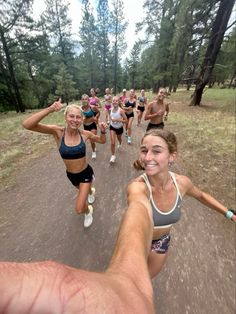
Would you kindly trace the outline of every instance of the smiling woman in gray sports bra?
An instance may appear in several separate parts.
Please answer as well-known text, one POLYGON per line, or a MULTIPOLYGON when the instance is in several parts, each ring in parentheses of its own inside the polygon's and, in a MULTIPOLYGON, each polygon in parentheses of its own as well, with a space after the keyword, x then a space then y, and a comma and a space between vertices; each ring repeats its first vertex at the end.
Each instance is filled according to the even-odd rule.
POLYGON ((141 143, 139 159, 134 163, 134 167, 138 170, 144 170, 143 174, 135 179, 128 185, 127 196, 129 205, 133 202, 137 202, 137 200, 147 208, 152 211, 153 221, 153 239, 148 259, 148 265, 150 274, 153 279, 160 271, 166 260, 170 239, 170 232, 172 225, 180 219, 182 198, 185 194, 196 199, 205 205, 215 210, 224 215, 228 218, 236 222, 236 215, 230 210, 210 195, 198 189, 191 181, 188 177, 174 173, 169 171, 169 166, 175 161, 177 152, 177 141, 175 135, 167 130, 155 129, 150 129, 144 136, 141 143))

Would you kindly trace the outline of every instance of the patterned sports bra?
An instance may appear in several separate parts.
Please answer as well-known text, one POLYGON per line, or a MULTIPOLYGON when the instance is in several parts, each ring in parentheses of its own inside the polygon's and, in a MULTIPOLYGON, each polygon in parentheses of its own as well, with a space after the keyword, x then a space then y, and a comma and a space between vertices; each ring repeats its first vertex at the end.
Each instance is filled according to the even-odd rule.
POLYGON ((181 215, 181 211, 180 210, 182 201, 182 197, 179 190, 174 173, 170 172, 169 173, 174 183, 177 192, 175 204, 172 209, 171 208, 168 212, 164 212, 157 208, 157 207, 154 202, 150 183, 146 174, 144 174, 141 176, 144 180, 147 186, 150 193, 150 202, 152 209, 154 225, 154 229, 170 227, 179 220, 181 215))

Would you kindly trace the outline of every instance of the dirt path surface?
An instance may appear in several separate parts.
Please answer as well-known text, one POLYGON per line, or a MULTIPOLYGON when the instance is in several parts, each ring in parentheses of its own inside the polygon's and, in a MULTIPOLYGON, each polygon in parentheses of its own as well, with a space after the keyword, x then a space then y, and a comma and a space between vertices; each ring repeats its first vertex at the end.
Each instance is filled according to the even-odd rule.
MULTIPOLYGON (((111 256, 119 224, 126 205, 126 187, 129 180, 138 174, 132 167, 132 163, 137 156, 139 141, 144 132, 146 123, 140 127, 136 127, 132 145, 128 145, 124 139, 123 147, 117 152, 117 162, 113 165, 109 164, 110 152, 109 137, 106 145, 97 145, 97 161, 91 161, 91 147, 87 144, 88 160, 94 169, 96 177, 95 185, 96 189, 96 200, 94 204, 94 223, 89 229, 83 229, 83 216, 79 216, 73 211, 76 191, 65 176, 65 169, 56 149, 52 150, 45 156, 30 162, 27 168, 19 171, 15 186, 0 192, 1 213, 0 232, 1 245, 0 250, 0 259, 9 261, 26 262, 32 261, 51 260, 94 271, 101 271, 105 269, 111 256)), ((181 221, 172 228, 172 241, 166 266, 158 277, 153 281, 156 312, 160 314, 206 313, 223 314, 234 314, 236 306, 235 241, 235 225, 219 215, 191 199, 184 199, 181 221)), ((177 173, 180 169, 184 173, 178 161, 173 168, 177 173)))

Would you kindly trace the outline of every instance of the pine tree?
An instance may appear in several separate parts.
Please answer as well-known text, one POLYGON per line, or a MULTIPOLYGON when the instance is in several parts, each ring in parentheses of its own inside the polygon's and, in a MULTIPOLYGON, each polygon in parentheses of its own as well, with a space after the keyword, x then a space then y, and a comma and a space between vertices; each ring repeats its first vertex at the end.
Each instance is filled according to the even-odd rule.
POLYGON ((210 79, 216 60, 218 54, 222 43, 227 26, 234 4, 234 0, 221 0, 217 14, 215 19, 213 25, 208 44, 202 64, 200 73, 197 79, 195 90, 190 104, 194 106, 200 105, 203 91, 205 87, 208 83, 210 79))
POLYGON ((71 29, 72 23, 70 18, 68 18, 68 9, 69 5, 68 0, 46 0, 46 9, 43 13, 41 18, 45 29, 46 29, 47 35, 49 39, 51 52, 57 54, 61 57, 62 62, 68 67, 72 61, 74 57, 74 43, 72 39, 71 29))
POLYGON ((82 48, 82 52, 80 56, 81 63, 82 66, 81 70, 83 73, 84 79, 89 87, 90 88, 96 86, 99 78, 98 71, 96 42, 97 40, 97 28, 95 23, 95 19, 93 13, 89 0, 83 0, 82 3, 83 7, 82 12, 83 10, 83 15, 79 32, 80 36, 80 44, 82 48))
POLYGON ((121 56, 125 50, 126 46, 127 46, 124 39, 125 31, 127 27, 128 23, 124 20, 124 5, 122 0, 113 0, 112 2, 111 17, 111 32, 112 36, 113 56, 113 66, 114 80, 113 84, 114 88, 114 91, 115 95, 117 91, 118 79, 118 72, 121 56))
POLYGON ((54 75, 54 77, 56 84, 56 92, 55 90, 56 95, 60 96, 64 102, 68 105, 70 100, 74 99, 74 98, 78 92, 79 91, 74 88, 75 82, 73 82, 73 79, 66 69, 66 66, 62 63, 59 68, 58 74, 56 75, 54 75))
POLYGON ((107 0, 99 0, 97 10, 97 31, 98 33, 96 45, 97 47, 97 54, 99 66, 99 70, 101 74, 101 84, 100 86, 102 90, 105 90, 105 88, 110 86, 111 80, 111 71, 112 73, 111 62, 110 42, 109 38, 110 20, 110 15, 109 11, 108 2, 107 0))
POLYGON ((1 18, 0 23, 0 40, 1 46, 0 55, 0 59, 2 74, 2 78, 7 88, 9 97, 11 102, 15 106, 15 110, 23 112, 25 111, 25 107, 23 103, 22 96, 20 91, 16 68, 17 68, 17 60, 16 56, 19 52, 18 45, 18 39, 16 35, 17 28, 21 28, 22 32, 20 33, 18 30, 18 37, 19 34, 23 36, 32 20, 29 15, 30 11, 30 7, 32 3, 32 0, 5 0, 1 5, 1 10, 0 14, 1 18))

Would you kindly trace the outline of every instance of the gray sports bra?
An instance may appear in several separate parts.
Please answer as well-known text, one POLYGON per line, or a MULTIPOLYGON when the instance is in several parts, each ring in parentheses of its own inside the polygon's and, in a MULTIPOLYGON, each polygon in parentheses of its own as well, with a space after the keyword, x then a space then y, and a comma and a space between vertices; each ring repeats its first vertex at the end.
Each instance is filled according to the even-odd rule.
POLYGON ((154 228, 161 228, 170 227, 172 224, 177 222, 180 218, 181 212, 180 210, 182 201, 182 197, 179 190, 174 173, 170 172, 169 173, 173 181, 176 188, 177 193, 175 205, 168 212, 164 212, 158 209, 154 202, 150 183, 146 174, 143 174, 142 177, 144 180, 147 186, 150 193, 150 202, 152 209, 154 225, 154 228))

